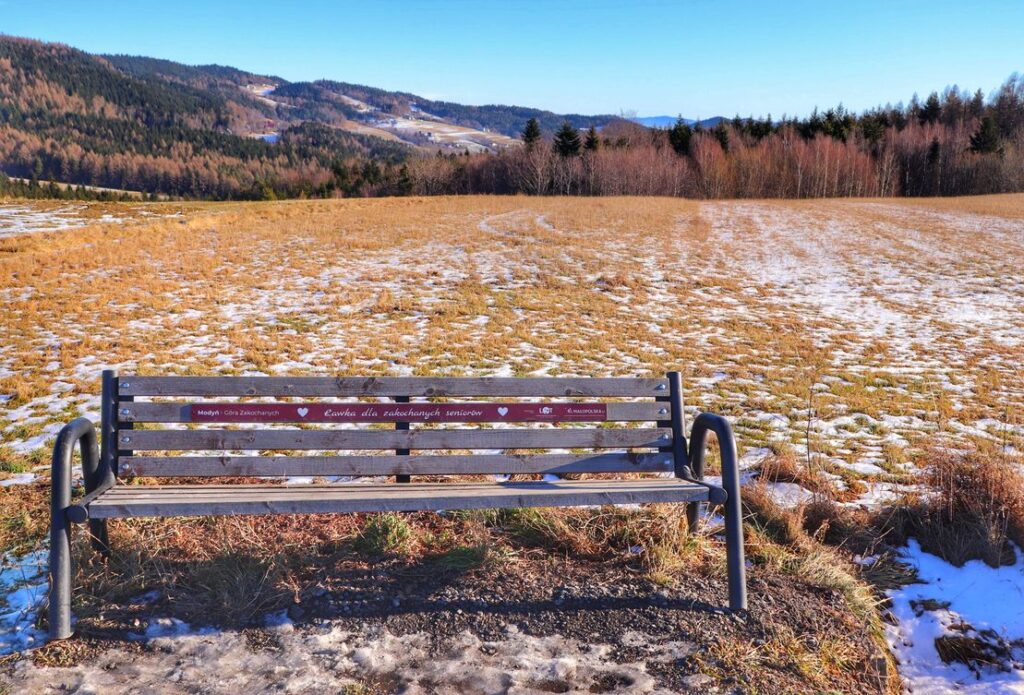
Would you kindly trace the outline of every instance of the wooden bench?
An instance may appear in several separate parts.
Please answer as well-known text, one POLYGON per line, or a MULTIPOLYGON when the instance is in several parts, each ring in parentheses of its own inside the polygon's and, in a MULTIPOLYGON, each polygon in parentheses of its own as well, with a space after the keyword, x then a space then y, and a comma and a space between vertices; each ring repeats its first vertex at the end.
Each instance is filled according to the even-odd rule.
POLYGON ((70 524, 88 522, 94 549, 108 553, 107 518, 226 515, 336 513, 685 502, 691 529, 696 522, 701 501, 725 505, 730 608, 746 609, 742 529, 736 449, 729 423, 717 415, 701 414, 695 420, 687 448, 680 376, 674 371, 665 378, 588 378, 178 377, 120 376, 104 371, 100 436, 89 419, 78 418, 59 433, 53 455, 49 631, 53 640, 71 636, 70 524), (265 484, 127 485, 121 479, 138 476, 147 478, 214 477, 279 478, 289 476, 395 476, 394 482, 284 485, 269 479, 265 484), (412 476, 546 474, 545 480, 482 482, 410 482, 412 476), (702 482, 707 433, 717 433, 723 469, 723 487, 702 482), (86 496, 72 503, 71 458, 77 444, 81 450, 86 496), (606 477, 565 480, 553 476, 597 473, 661 474, 612 479, 606 477))

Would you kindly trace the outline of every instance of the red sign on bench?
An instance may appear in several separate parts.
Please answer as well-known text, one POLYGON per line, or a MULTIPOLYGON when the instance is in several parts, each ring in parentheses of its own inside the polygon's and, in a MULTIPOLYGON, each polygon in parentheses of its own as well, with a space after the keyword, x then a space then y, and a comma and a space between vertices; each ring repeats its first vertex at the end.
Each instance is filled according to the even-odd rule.
POLYGON ((384 422, 499 422, 503 421, 598 422, 607 420, 607 403, 514 403, 420 404, 285 404, 281 403, 251 404, 238 404, 199 403, 188 406, 192 422, 340 422, 361 423, 384 422))

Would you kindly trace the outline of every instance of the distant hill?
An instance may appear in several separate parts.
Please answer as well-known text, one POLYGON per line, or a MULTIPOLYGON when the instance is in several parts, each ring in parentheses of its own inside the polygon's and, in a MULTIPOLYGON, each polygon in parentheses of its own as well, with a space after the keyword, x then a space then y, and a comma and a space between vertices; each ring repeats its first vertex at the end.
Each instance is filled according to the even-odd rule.
MULTIPOLYGON (((636 123, 647 127, 656 128, 668 128, 674 125, 679 117, 667 116, 652 116, 650 117, 636 117, 628 119, 636 123)), ((728 120, 725 117, 717 116, 712 118, 697 120, 685 118, 682 120, 690 126, 694 126, 698 124, 702 127, 707 128, 713 127, 719 123, 728 120)))
POLYGON ((410 146, 301 121, 282 121, 277 144, 247 136, 276 122, 278 106, 265 104, 241 89, 230 89, 232 81, 252 79, 247 74, 217 66, 190 68, 166 61, 117 57, 98 57, 66 46, 0 36, 0 166, 5 174, 24 178, 201 198, 264 197, 271 195, 295 195, 333 184, 338 169, 349 161, 370 159, 383 164, 398 164, 412 153, 410 146))
MULTIPOLYGON (((559 114, 544 110, 517 106, 495 105, 471 106, 451 102, 431 100, 409 93, 388 91, 367 86, 325 80, 313 83, 330 94, 343 95, 364 103, 388 115, 433 117, 464 126, 497 132, 509 136, 518 137, 529 118, 536 118, 543 130, 554 131, 566 121, 578 128, 603 125, 616 118, 611 115, 588 116, 577 114, 559 114)), ((274 92, 283 95, 287 89, 274 92)))

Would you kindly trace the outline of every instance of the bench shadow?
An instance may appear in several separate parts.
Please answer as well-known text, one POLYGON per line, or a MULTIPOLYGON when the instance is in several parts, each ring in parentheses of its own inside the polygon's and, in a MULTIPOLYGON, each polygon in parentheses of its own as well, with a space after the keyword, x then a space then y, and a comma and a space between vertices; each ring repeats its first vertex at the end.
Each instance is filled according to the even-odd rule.
MULTIPOLYGON (((521 574, 491 569, 481 578, 479 565, 452 567, 437 555, 409 564, 399 564, 393 557, 355 566, 346 563, 351 557, 326 562, 317 569, 318 581, 309 576, 309 586, 299 592, 298 601, 285 608, 289 619, 298 627, 325 620, 385 622, 405 616, 418 616, 409 622, 457 621, 462 627, 476 627, 496 618, 510 623, 530 621, 534 618, 634 611, 650 616, 652 611, 670 611, 688 614, 729 614, 724 601, 720 604, 698 598, 670 595, 646 580, 623 573, 621 586, 609 582, 607 573, 600 576, 599 589, 589 586, 586 572, 561 579, 557 573, 544 574, 525 590, 521 574)), ((264 611, 243 622, 198 621, 187 611, 177 609, 171 592, 150 605, 128 602, 110 607, 105 621, 82 620, 76 631, 81 636, 109 644, 121 642, 137 642, 147 623, 155 618, 174 618, 189 624, 193 633, 208 627, 232 631, 264 628, 266 616, 280 612, 281 608, 264 611)), ((165 568, 170 576, 202 573, 204 566, 219 562, 219 557, 203 562, 168 563, 165 568)))
MULTIPOLYGON (((345 569, 331 576, 336 583, 346 585, 345 589, 328 591, 322 598, 331 604, 330 616, 363 616, 384 617, 416 613, 437 615, 461 611, 467 615, 507 615, 549 612, 667 609, 693 613, 716 614, 730 613, 726 603, 718 604, 697 598, 673 596, 659 593, 655 585, 627 576, 631 584, 619 595, 606 593, 598 594, 567 590, 556 580, 542 589, 551 594, 551 598, 522 597, 515 584, 515 575, 504 575, 489 585, 464 584, 465 579, 479 567, 451 568, 429 558, 418 563, 400 568, 387 567, 384 573, 370 569, 345 569), (461 597, 445 598, 445 592, 459 592, 466 589, 486 595, 486 599, 461 597), (638 584, 645 587, 648 591, 636 591, 638 584), (410 585, 415 587, 413 592, 407 591, 410 585)), ((577 579, 577 584, 586 584, 585 579, 577 579)))

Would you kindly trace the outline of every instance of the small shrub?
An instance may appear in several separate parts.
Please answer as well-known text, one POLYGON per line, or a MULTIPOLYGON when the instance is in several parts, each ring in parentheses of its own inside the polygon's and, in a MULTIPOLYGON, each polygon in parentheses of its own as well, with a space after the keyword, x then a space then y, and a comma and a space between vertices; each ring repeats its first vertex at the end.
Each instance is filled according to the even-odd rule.
POLYGON ((409 548, 413 533, 409 523, 400 514, 388 512, 369 517, 354 542, 355 549, 362 554, 371 557, 377 557, 390 553, 405 553, 409 548))
POLYGON ((16 454, 9 447, 0 445, 0 472, 13 473, 22 473, 29 471, 29 463, 25 458, 16 454))
POLYGON ((489 549, 487 545, 461 546, 452 548, 437 558, 437 563, 446 568, 454 570, 463 571, 481 566, 487 561, 489 554, 489 549))
POLYGON ((486 566, 497 564, 512 557, 514 555, 509 549, 493 546, 488 543, 485 542, 473 545, 457 545, 436 557, 436 563, 440 566, 450 570, 463 572, 486 566))

